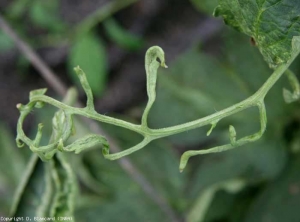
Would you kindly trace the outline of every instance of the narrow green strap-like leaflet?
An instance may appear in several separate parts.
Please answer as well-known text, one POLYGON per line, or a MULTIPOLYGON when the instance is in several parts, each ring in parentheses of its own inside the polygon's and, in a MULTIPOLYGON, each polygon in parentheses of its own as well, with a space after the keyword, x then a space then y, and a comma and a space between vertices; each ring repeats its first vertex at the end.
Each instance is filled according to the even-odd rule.
MULTIPOLYGON (((157 71, 159 66, 166 67, 164 53, 160 47, 154 46, 147 50, 145 62, 147 78, 147 86, 148 102, 143 114, 140 125, 134 124, 118 119, 99 114, 95 111, 91 89, 84 73, 79 67, 74 68, 79 78, 87 97, 86 107, 80 108, 70 106, 65 102, 60 102, 52 98, 45 95, 46 89, 33 90, 30 94, 29 103, 25 105, 20 104, 16 105, 20 112, 17 129, 17 136, 16 140, 19 147, 21 147, 25 144, 44 161, 51 159, 56 152, 73 152, 77 153, 96 145, 101 145, 103 154, 106 159, 113 160, 123 157, 143 148, 153 140, 173 135, 207 125, 212 125, 207 135, 209 135, 218 122, 224 118, 254 106, 258 107, 259 111, 261 128, 257 133, 238 139, 238 135, 233 125, 229 125, 229 143, 225 145, 219 146, 205 150, 194 150, 186 151, 182 156, 180 162, 180 172, 184 169, 190 157, 202 154, 220 152, 232 149, 241 145, 258 140, 263 134, 266 128, 267 122, 266 107, 265 109, 264 99, 267 93, 282 75, 286 73, 294 91, 293 93, 285 89, 284 96, 287 102, 290 102, 299 99, 299 83, 292 72, 287 69, 298 54, 300 50, 300 37, 294 37, 292 41, 292 47, 291 56, 287 63, 285 63, 277 66, 273 73, 258 91, 248 98, 223 110, 193 121, 178 125, 159 129, 152 129, 148 127, 147 120, 148 114, 156 98, 156 89, 157 71), (75 114, 99 121, 125 128, 141 134, 144 138, 141 142, 134 146, 118 153, 110 154, 108 141, 101 135, 90 134, 68 145, 65 145, 68 139, 74 132, 74 128, 72 119, 75 114), (42 135, 42 124, 38 125, 37 134, 34 140, 27 137, 24 132, 22 126, 27 115, 35 108, 42 108, 45 103, 55 106, 59 109, 52 120, 53 130, 52 138, 49 140, 52 142, 45 146, 39 146, 42 135)), ((74 100, 76 94, 72 88, 65 97, 74 100)))

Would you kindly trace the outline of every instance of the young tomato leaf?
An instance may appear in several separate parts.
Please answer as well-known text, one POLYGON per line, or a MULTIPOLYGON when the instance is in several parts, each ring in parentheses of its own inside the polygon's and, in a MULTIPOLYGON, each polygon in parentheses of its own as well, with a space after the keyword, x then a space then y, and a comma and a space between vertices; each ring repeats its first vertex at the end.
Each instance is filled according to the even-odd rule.
POLYGON ((137 36, 133 34, 132 34, 124 29, 113 19, 108 19, 103 23, 104 25, 104 27, 108 35, 116 44, 125 49, 134 51, 140 49, 143 45, 144 43, 142 39, 137 36))
POLYGON ((280 64, 287 63, 291 56, 292 48, 292 37, 300 35, 300 1, 296 0, 276 0, 272 1, 236 0, 220 0, 218 5, 214 12, 214 16, 222 16, 226 24, 252 37, 255 43, 258 47, 264 58, 271 68, 275 68, 280 64))
POLYGON ((70 52, 68 62, 69 72, 70 76, 74 82, 78 85, 80 85, 78 78, 76 74, 73 69, 78 66, 84 70, 88 81, 93 92, 96 96, 100 96, 103 91, 106 84, 107 67, 106 56, 105 48, 100 38, 98 38, 94 33, 89 33, 75 40, 70 52))

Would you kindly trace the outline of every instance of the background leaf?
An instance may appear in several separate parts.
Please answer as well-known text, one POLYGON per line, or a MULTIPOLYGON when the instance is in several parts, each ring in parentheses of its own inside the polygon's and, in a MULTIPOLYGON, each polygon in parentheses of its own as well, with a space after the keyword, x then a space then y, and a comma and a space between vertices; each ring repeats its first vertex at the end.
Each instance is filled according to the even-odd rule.
POLYGON ((14 46, 13 42, 6 34, 1 31, 0 32, 0 47, 1 51, 8 51, 8 50, 13 48, 14 46))
MULTIPOLYGON (((138 185, 120 169, 116 162, 107 160, 103 158, 100 147, 94 147, 96 149, 74 156, 75 159, 81 156, 83 166, 88 171, 97 184, 102 185, 98 188, 106 191, 106 195, 100 192, 95 193, 92 189, 87 189, 87 187, 82 187, 82 191, 81 196, 90 204, 79 204, 76 209, 76 218, 80 221, 89 221, 96 217, 106 221, 169 221, 158 207, 147 197, 138 185)), ((181 190, 182 191, 185 175, 179 173, 178 168, 178 159, 169 145, 163 142, 155 141, 144 149, 145 152, 138 152, 132 155, 132 159, 141 173, 146 177, 166 200, 178 210, 182 210, 184 203, 181 190), (154 158, 157 161, 153 162, 154 158)), ((125 149, 137 142, 141 139, 140 135, 131 132, 122 128, 105 125, 105 129, 109 132, 113 132, 124 149, 125 149)), ((77 169, 80 166, 76 165, 77 169)), ((85 181, 82 182, 86 185, 85 181)))
MULTIPOLYGON (((34 24, 42 28, 46 28, 51 31, 56 31, 56 32, 64 30, 65 26, 63 22, 59 17, 58 10, 59 12, 59 1, 57 0, 46 0, 42 1, 34 0, 33 2, 28 4, 32 4, 30 8, 29 7, 30 12, 30 16, 34 24)), ((22 5, 20 5, 19 8, 19 13, 22 12, 22 5)), ((14 12, 17 13, 18 11, 14 12)))
POLYGON ((31 3, 32 0, 25 0, 23 1, 15 1, 10 4, 8 8, 8 14, 9 18, 13 19, 20 18, 25 13, 27 9, 27 5, 31 3))
POLYGON ((59 153, 56 157, 53 162, 52 171, 52 175, 54 182, 56 190, 56 195, 53 202, 51 212, 51 216, 58 217, 72 217, 74 214, 75 199, 75 195, 77 191, 76 184, 77 184, 74 173, 66 159, 65 154, 59 153))
POLYGON ((26 154, 24 153, 28 154, 28 152, 21 153, 17 147, 11 134, 8 130, 7 126, 2 122, 0 122, 0 184, 1 202, 0 206, 2 207, 0 214, 8 215, 10 208, 12 204, 12 197, 15 189, 20 181, 20 177, 22 176, 22 172, 25 166, 26 154))
POLYGON ((37 156, 33 154, 26 168, 21 182, 17 190, 15 198, 15 202, 12 209, 12 216, 27 216, 31 218, 35 216, 44 216, 49 215, 49 207, 53 193, 53 185, 51 182, 51 173, 49 167, 47 168, 37 156))
POLYGON ((291 43, 293 36, 300 36, 300 22, 299 18, 300 12, 300 2, 296 0, 254 1, 242 0, 220 0, 219 4, 214 13, 217 16, 222 16, 226 24, 252 37, 258 47, 264 58, 270 66, 274 68, 278 65, 287 62, 291 56, 291 43))
POLYGON ((196 8, 202 12, 204 12, 208 14, 208 15, 212 15, 215 8, 218 4, 218 0, 190 0, 191 2, 195 7, 196 8))
POLYGON ((273 142, 261 140, 261 141, 248 145, 244 146, 239 149, 234 149, 234 150, 214 155, 202 156, 202 161, 198 168, 194 173, 195 173, 191 183, 192 185, 189 190, 191 197, 194 197, 205 188, 211 185, 227 180, 237 178, 242 178, 252 183, 259 182, 272 179, 279 175, 286 164, 287 158, 286 148, 277 141, 273 141, 273 142))
POLYGON ((117 21, 112 18, 105 20, 103 24, 106 31, 108 35, 116 44, 125 49, 135 51, 139 49, 143 46, 144 43, 142 39, 137 36, 133 34, 132 34, 120 26, 117 22, 117 21))
POLYGON ((73 81, 79 85, 79 81, 77 76, 73 68, 79 65, 81 69, 85 72, 87 79, 93 92, 96 96, 100 96, 104 89, 106 84, 107 72, 107 65, 105 48, 100 38, 98 38, 94 33, 89 33, 76 39, 72 46, 68 61, 69 73, 73 81))
POLYGON ((299 171, 300 165, 300 160, 299 155, 294 157, 289 165, 278 179, 264 189, 259 196, 255 199, 246 216, 245 222, 267 220, 275 222, 280 221, 286 221, 295 222, 300 220, 300 213, 297 207, 300 203, 300 175, 299 171))

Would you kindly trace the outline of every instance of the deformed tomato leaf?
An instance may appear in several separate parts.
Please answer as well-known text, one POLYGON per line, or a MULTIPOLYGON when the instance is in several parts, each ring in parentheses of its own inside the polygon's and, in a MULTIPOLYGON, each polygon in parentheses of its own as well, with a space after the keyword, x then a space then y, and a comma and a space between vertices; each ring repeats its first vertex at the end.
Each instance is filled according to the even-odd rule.
POLYGON ((226 24, 252 37, 255 43, 258 47, 264 58, 271 68, 275 68, 280 64, 287 63, 291 57, 292 45, 292 40, 294 36, 300 36, 300 1, 296 0, 274 0, 270 1, 256 0, 220 0, 219 3, 214 12, 214 16, 222 16, 226 24))
POLYGON ((72 217, 74 213, 75 195, 77 190, 76 185, 76 181, 75 176, 71 168, 69 163, 66 161, 66 157, 61 153, 57 154, 52 163, 52 176, 54 183, 55 191, 55 195, 53 199, 52 207, 51 209, 50 216, 55 217, 60 217, 58 216, 67 217, 72 217))
POLYGON ((78 77, 74 71, 74 67, 80 66, 84 71, 86 75, 87 79, 94 94, 98 96, 102 93, 106 84, 107 70, 107 65, 105 48, 100 38, 98 38, 94 33, 88 33, 84 35, 77 38, 72 45, 68 60, 69 72, 70 76, 74 82, 80 85, 78 77))
POLYGON ((77 154, 89 148, 93 148, 92 147, 101 145, 102 147, 102 151, 104 154, 108 154, 109 150, 109 144, 106 138, 102 136, 95 134, 91 134, 83 137, 74 141, 74 142, 64 148, 66 150, 71 151, 75 151, 76 155, 77 154))
POLYGON ((56 141, 62 138, 62 140, 66 140, 69 137, 73 127, 73 123, 72 118, 69 114, 67 114, 62 110, 60 110, 56 112, 52 120, 52 134, 50 138, 51 141, 56 141))

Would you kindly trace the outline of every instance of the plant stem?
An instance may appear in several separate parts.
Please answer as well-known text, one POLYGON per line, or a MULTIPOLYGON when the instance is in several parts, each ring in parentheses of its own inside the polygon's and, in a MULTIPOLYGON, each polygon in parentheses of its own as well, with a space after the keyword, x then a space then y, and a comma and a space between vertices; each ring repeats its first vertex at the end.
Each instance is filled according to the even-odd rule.
POLYGON ((154 129, 150 130, 151 135, 156 138, 160 138, 172 135, 207 125, 208 125, 215 121, 218 121, 233 114, 237 113, 248 108, 255 106, 259 103, 263 101, 265 96, 272 87, 283 74, 286 70, 289 64, 285 64, 278 67, 263 85, 258 91, 248 98, 240 102, 222 110, 208 116, 186 123, 170 127, 158 129, 154 129))
POLYGON ((141 149, 151 142, 151 138, 149 137, 144 137, 144 139, 139 143, 133 147, 129 149, 127 149, 123 151, 105 156, 105 158, 109 159, 110 160, 115 160, 127 155, 128 155, 141 149))
POLYGON ((129 122, 92 112, 85 108, 77 108, 69 106, 56 100, 44 95, 40 96, 33 96, 31 101, 42 101, 53 105, 70 113, 85 116, 92 119, 103 122, 126 128, 133 131, 145 136, 148 136, 151 140, 169 136, 204 126, 220 120, 231 115, 239 112, 246 109, 257 105, 263 102, 265 96, 272 87, 283 74, 286 70, 289 64, 285 64, 278 67, 258 91, 248 98, 240 102, 222 110, 208 116, 186 123, 170 127, 158 129, 150 129, 144 130, 140 125, 129 123, 129 122))
POLYGON ((90 119, 93 119, 98 121, 103 122, 121 127, 126 128, 142 135, 148 134, 147 133, 143 131, 140 125, 135 124, 122 120, 107 116, 99 114, 86 108, 78 108, 70 106, 69 106, 50 97, 42 95, 43 96, 32 96, 31 101, 33 103, 40 101, 50 104, 60 109, 61 109, 70 114, 74 114, 84 116, 90 119))

